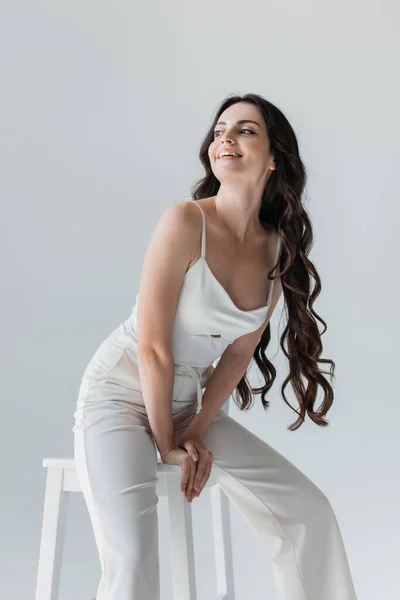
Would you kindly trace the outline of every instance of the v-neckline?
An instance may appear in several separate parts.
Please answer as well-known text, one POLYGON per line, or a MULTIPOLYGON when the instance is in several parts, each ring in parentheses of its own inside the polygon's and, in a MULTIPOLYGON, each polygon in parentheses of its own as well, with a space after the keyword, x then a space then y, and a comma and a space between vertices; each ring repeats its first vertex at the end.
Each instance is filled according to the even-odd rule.
POLYGON ((266 310, 270 307, 270 303, 264 306, 254 309, 245 310, 238 307, 233 300, 227 291, 221 283, 217 278, 211 269, 209 265, 205 256, 200 256, 192 266, 186 271, 185 276, 198 264, 200 260, 204 260, 203 261, 206 267, 212 278, 225 295, 235 309, 242 313, 248 314, 251 313, 255 313, 266 310))

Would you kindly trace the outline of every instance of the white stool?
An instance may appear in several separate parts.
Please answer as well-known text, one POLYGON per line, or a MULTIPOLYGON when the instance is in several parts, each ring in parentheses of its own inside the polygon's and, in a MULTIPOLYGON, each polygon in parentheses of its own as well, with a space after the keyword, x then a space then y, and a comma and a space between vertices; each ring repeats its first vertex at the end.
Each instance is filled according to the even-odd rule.
MULTIPOLYGON (((81 492, 73 458, 44 458, 43 465, 47 470, 47 477, 35 600, 58 600, 68 492, 81 492)), ((195 571, 191 503, 187 501, 183 493, 180 489, 181 467, 163 464, 157 450, 158 463, 156 492, 159 497, 166 497, 168 502, 170 548, 173 558, 171 565, 174 600, 196 600, 195 571)), ((215 600, 234 600, 234 587, 232 561, 232 552, 229 517, 229 500, 215 481, 212 472, 205 487, 210 487, 212 508, 214 548, 216 561, 217 593, 215 600)), ((224 412, 228 412, 224 406, 224 412)))

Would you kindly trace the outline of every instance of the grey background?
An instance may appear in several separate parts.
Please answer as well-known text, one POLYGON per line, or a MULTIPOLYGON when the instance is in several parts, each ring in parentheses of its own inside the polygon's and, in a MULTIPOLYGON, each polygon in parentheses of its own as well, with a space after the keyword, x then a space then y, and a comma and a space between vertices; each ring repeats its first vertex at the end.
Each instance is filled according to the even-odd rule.
MULTIPOLYGON (((311 256, 322 278, 323 289, 315 309, 328 323, 323 355, 336 361, 335 403, 328 415, 331 425, 323 430, 308 421, 294 434, 285 428, 296 419, 279 394, 288 368, 277 343, 284 326, 281 303, 272 318, 273 339, 268 352, 278 370, 267 414, 259 403, 247 414, 232 408, 232 416, 295 463, 327 494, 336 512, 347 549, 359 600, 394 600, 400 597, 398 561, 399 517, 398 268, 400 99, 397 72, 399 49, 399 7, 394 1, 280 2, 170 2, 138 3, 125 1, 13 2, 2 0, 0 11, 1 69, 0 153, 1 219, 1 490, 0 581, 2 597, 23 600, 34 598, 45 483, 43 456, 72 456, 72 419, 81 373, 98 344, 129 314, 136 295, 144 252, 157 219, 168 205, 189 198, 191 185, 203 174, 196 153, 220 101, 228 94, 254 92, 264 95, 286 113, 296 131, 309 177, 307 196, 315 230, 315 243, 311 256)), ((101 570, 82 495, 74 495, 70 500, 60 599, 86 600, 95 594, 101 570)), ((255 536, 232 506, 232 520, 237 600, 252 598, 278 599, 271 572, 269 544, 255 536)), ((194 504, 199 600, 210 600, 215 590, 208 495, 206 491, 194 504)), ((166 507, 160 500, 161 572, 165 600, 171 600, 166 507)), ((253 369, 254 383, 261 381, 253 369)))

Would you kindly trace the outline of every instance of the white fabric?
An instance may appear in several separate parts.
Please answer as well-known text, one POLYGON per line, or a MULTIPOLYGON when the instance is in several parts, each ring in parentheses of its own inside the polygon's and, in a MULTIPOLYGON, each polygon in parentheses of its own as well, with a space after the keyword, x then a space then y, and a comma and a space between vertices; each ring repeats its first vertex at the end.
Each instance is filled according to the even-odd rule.
MULTIPOLYGON (((137 302, 130 318, 115 329, 97 350, 84 371, 74 414, 74 453, 77 472, 92 522, 102 570, 97 600, 160 600, 156 480, 157 472, 157 454, 141 389, 137 357, 136 320, 137 302)), ((255 532, 275 541, 273 567, 282 600, 356 600, 345 549, 333 509, 322 492, 290 462, 271 447, 220 410, 202 437, 202 442, 213 454, 213 473, 224 491, 244 516, 255 532)), ((205 260, 205 220, 203 211, 202 256, 186 274, 179 301, 173 335, 175 369, 172 402, 174 437, 177 441, 201 407, 202 392, 214 370, 213 364, 234 339, 259 327, 265 318, 267 306, 253 311, 243 311, 237 308, 211 272, 205 260)), ((273 296, 270 285, 268 304, 273 296)))
MULTIPOLYGON (((107 355, 103 354, 91 378, 83 378, 78 398, 74 429, 74 454, 77 473, 88 508, 98 550, 102 573, 96 600, 160 600, 157 498, 156 489, 157 465, 156 447, 149 424, 142 394, 137 388, 137 365, 135 343, 126 332, 120 331, 114 338, 107 355)), ((339 527, 334 512, 325 495, 301 471, 269 445, 220 410, 202 436, 202 442, 213 454, 213 476, 256 533, 273 541, 272 567, 282 600, 357 600, 339 527)), ((172 404, 174 437, 177 442, 195 414, 198 392, 195 380, 183 371, 176 375, 172 404)), ((266 590, 259 600, 268 600, 271 594, 266 590)), ((202 384, 206 383, 207 375, 202 372, 202 384)))
MULTIPOLYGON (((267 305, 254 310, 245 311, 237 307, 219 281, 215 277, 206 260, 206 218, 203 210, 197 202, 192 200, 201 211, 202 219, 201 256, 190 268, 185 274, 178 301, 172 335, 172 345, 175 363, 180 370, 185 370, 194 377, 198 378, 197 373, 193 371, 193 367, 207 367, 213 364, 222 354, 229 344, 242 335, 254 331, 260 327, 264 321, 271 302, 275 279, 269 283, 267 305)), ((138 293, 131 315, 124 323, 127 330, 135 337, 137 325, 137 312, 140 299, 138 293)), ((277 263, 281 245, 281 238, 279 235, 274 264, 277 263)), ((201 408, 201 393, 198 398, 198 404, 197 413, 201 408)))

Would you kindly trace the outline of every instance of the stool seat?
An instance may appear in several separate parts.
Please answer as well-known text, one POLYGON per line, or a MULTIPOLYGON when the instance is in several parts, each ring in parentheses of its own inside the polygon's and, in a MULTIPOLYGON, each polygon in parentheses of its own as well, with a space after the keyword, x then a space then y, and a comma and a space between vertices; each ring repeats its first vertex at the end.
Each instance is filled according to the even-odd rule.
MULTIPOLYGON (((42 464, 47 470, 46 485, 35 600, 58 600, 66 517, 67 501, 70 492, 82 492, 76 471, 74 458, 66 457, 48 457, 43 459, 42 464)), ((161 458, 157 449, 157 478, 156 489, 158 497, 165 497, 168 503, 169 531, 170 547, 172 556, 171 569, 174 600, 197 600, 196 587, 192 519, 192 505, 186 499, 180 488, 181 474, 181 466, 167 465, 161 462, 161 458)), ((205 487, 210 488, 213 526, 213 536, 217 582, 217 592, 213 600, 234 600, 234 590, 232 552, 228 498, 214 479, 212 471, 205 487)))

